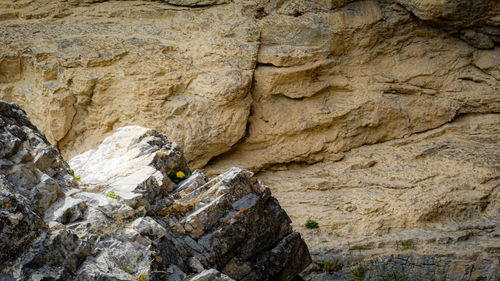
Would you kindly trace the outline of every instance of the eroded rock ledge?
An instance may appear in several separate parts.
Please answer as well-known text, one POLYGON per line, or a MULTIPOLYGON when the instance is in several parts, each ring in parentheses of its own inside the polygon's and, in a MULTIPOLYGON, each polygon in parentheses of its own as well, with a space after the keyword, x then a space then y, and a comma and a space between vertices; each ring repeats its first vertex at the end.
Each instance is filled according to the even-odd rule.
POLYGON ((500 271, 500 114, 467 114, 442 127, 406 138, 354 149, 344 154, 342 160, 311 164, 299 164, 285 165, 261 172, 257 175, 269 185, 293 221, 294 229, 300 231, 308 245, 313 259, 319 262, 327 260, 336 265, 335 271, 326 272, 321 265, 312 266, 304 276, 304 280, 354 280, 363 274, 363 280, 390 280, 396 276, 403 280, 497 280, 500 271), (304 225, 309 218, 318 222, 319 229, 307 229, 304 225))
POLYGON ((293 231, 288 216, 270 192, 268 187, 255 178, 252 173, 238 168, 234 168, 211 180, 199 171, 191 172, 179 148, 156 131, 136 126, 124 127, 108 138, 96 149, 75 157, 71 162, 72 170, 45 138, 29 121, 19 106, 0 101, 0 259, 0 280, 256 280, 291 280, 311 262, 307 247, 299 233, 293 231), (172 172, 178 174, 176 183, 168 176, 172 172))

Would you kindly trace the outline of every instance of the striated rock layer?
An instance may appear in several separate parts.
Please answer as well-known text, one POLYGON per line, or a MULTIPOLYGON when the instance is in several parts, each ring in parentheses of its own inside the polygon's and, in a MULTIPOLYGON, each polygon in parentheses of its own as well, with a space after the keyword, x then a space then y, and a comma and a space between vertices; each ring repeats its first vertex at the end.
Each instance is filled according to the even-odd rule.
POLYGON ((0 280, 248 280, 291 280, 311 262, 307 246, 299 234, 291 229, 290 219, 266 186, 256 179, 251 172, 234 168, 211 180, 198 171, 191 174, 180 149, 156 131, 136 126, 124 127, 108 138, 94 151, 89 151, 71 160, 72 170, 38 130, 32 125, 18 106, 0 101, 0 248, 0 280), (176 172, 178 178, 172 181, 171 170, 176 172))
POLYGON ((354 280, 357 267, 365 268, 364 280, 386 280, 395 274, 407 280, 495 280, 500 273, 500 116, 496 114, 462 116, 452 123, 408 138, 359 148, 346 153, 341 161, 310 165, 298 164, 282 166, 278 169, 259 173, 259 177, 269 184, 294 223, 295 228, 301 231, 318 263, 328 259, 342 266, 342 270, 329 274, 315 274, 315 270, 324 271, 320 266, 309 268, 306 280, 354 280), (320 227, 313 230, 305 229, 304 224, 309 218, 317 221, 320 227))
MULTIPOLYGON (((185 0, 132 1, 76 0, 0 0, 0 99, 17 102, 67 159, 97 147, 103 139, 124 125, 138 125, 154 129, 178 143, 191 167, 202 168, 210 176, 225 172, 234 165, 261 173, 305 238, 319 262, 338 260, 343 270, 326 274, 324 265, 311 268, 306 278, 357 279, 351 269, 369 269, 364 279, 401 279, 400 273, 409 279, 474 280, 498 278, 498 157, 498 114, 500 110, 500 5, 498 0, 185 0), (303 226, 308 217, 319 221, 320 230, 307 230, 303 226)), ((150 159, 144 159, 149 163, 126 177, 101 177, 99 172, 107 166, 98 164, 81 168, 81 181, 100 180, 104 183, 102 192, 113 192, 131 207, 140 197, 141 184, 118 188, 116 183, 149 179, 154 197, 165 188, 173 188, 150 159)), ((140 200, 147 215, 165 209, 169 202, 155 202, 140 200)), ((219 273, 207 272, 199 278, 211 278, 219 273)), ((127 164, 117 161, 112 167, 125 168, 127 164)), ((59 195, 42 201, 59 200, 59 195)), ((86 153, 85 159, 96 157, 86 153)), ((201 184, 207 180, 199 175, 201 184)))
POLYGON ((211 158, 210 174, 220 173, 235 164, 245 168, 259 169, 278 163, 319 161, 338 157, 338 153, 360 146, 399 138, 441 126, 461 114, 499 112, 500 50, 498 46, 500 30, 500 6, 496 0, 469 1, 459 0, 306 1, 300 0, 276 1, 116 1, 2 0, 0 6, 0 99, 19 103, 48 137, 68 159, 98 145, 111 132, 125 125, 138 125, 156 129, 185 148, 187 161, 195 168, 204 167, 211 158))

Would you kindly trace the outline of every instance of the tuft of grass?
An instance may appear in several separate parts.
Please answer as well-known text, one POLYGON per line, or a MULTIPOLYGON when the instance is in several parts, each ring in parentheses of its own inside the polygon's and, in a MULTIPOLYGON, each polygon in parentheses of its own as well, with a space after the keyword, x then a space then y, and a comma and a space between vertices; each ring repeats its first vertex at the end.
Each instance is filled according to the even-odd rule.
POLYGON ((113 192, 111 192, 106 195, 106 196, 113 199, 118 199, 119 197, 118 195, 113 192))
POLYGON ((342 269, 343 265, 337 261, 335 259, 334 261, 328 260, 324 260, 317 262, 317 264, 321 265, 323 270, 323 271, 328 272, 332 272, 330 271, 336 272, 342 269))
POLYGON ((132 270, 131 270, 127 267, 126 266, 122 266, 122 270, 129 274, 132 274, 133 273, 132 270))
POLYGON ((305 223, 305 227, 309 229, 314 229, 319 228, 319 224, 315 221, 310 219, 305 223))
POLYGON ((72 170, 68 169, 67 171, 69 175, 73 177, 75 180, 79 181, 81 180, 80 176, 75 176, 72 170))
POLYGON ((414 249, 415 247, 415 243, 413 239, 408 239, 410 240, 400 240, 396 241, 396 248, 397 250, 401 250, 414 249))
POLYGON ((149 275, 144 273, 141 273, 134 278, 138 281, 146 281, 150 280, 150 276, 149 275))
POLYGON ((366 269, 362 263, 358 263, 355 267, 351 269, 351 271, 354 276, 355 281, 362 281, 364 278, 365 274, 367 270, 366 269))

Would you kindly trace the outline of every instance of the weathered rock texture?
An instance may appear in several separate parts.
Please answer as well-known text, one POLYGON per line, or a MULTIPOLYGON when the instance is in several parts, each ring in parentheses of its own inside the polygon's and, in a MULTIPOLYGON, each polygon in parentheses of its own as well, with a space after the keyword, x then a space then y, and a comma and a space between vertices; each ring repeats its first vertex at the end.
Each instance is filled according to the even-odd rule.
POLYGON ((16 105, 0 101, 0 248, 0 280, 210 280, 291 280, 311 262, 307 246, 298 233, 293 231, 290 225, 291 221, 276 199, 271 196, 269 188, 257 180, 251 172, 235 168, 211 180, 200 172, 195 172, 177 185, 169 179, 168 170, 191 174, 180 149, 156 131, 135 126, 124 127, 108 138, 97 149, 78 156, 72 160, 73 170, 64 162, 59 154, 27 119, 25 113, 16 105))
POLYGON ((335 260, 345 267, 343 271, 333 275, 306 278, 310 280, 354 280, 352 269, 363 263, 367 271, 365 277, 369 280, 377 280, 397 272, 407 280, 485 280, 497 278, 500 272, 500 116, 496 114, 462 116, 452 123, 408 138, 355 149, 347 153, 341 161, 315 164, 310 166, 297 164, 280 167, 279 171, 268 171, 258 174, 264 181, 275 187, 274 192, 294 222, 296 228, 302 232, 317 260, 335 260), (319 222, 320 228, 316 230, 308 230, 303 226, 308 218, 319 222))
POLYGON ((235 163, 242 167, 257 169, 277 163, 310 162, 334 158, 336 153, 364 145, 402 137, 437 127, 454 119, 458 114, 499 111, 500 50, 496 46, 500 32, 500 6, 496 0, 469 1, 459 0, 433 1, 400 0, 360 1, 131 1, 11 1, 0 1, 0 99, 18 102, 67 158, 93 148, 115 129, 127 125, 139 125, 159 130, 184 148, 188 162, 198 169, 215 157, 211 173, 222 172, 235 163))
MULTIPOLYGON (((324 251, 340 252, 349 239, 366 239, 376 245, 394 245, 400 231, 410 231, 406 239, 426 240, 415 233, 434 231, 429 237, 449 237, 450 244, 422 251, 428 258, 389 258, 392 264, 400 265, 402 259, 417 272, 426 263, 449 272, 467 272, 462 279, 480 278, 469 264, 478 257, 462 255, 457 251, 446 259, 437 256, 436 252, 451 253, 445 247, 473 248, 477 236, 498 244, 499 237, 485 232, 481 223, 498 228, 498 169, 498 114, 500 110, 500 3, 496 0, 201 0, 131 1, 75 0, 0 0, 0 98, 21 104, 47 137, 67 159, 97 146, 112 131, 126 125, 138 125, 155 129, 178 143, 186 153, 186 161, 194 168, 204 167, 208 176, 222 173, 234 165, 255 171, 262 171, 280 197, 296 226, 301 226, 310 215, 320 222, 320 233, 305 232, 307 241, 317 253, 324 251), (463 242, 454 236, 469 228, 478 235, 463 242), (315 175, 318 170, 338 169, 338 174, 315 175), (427 135, 434 130, 443 133, 440 140, 427 135), (267 168, 290 170, 270 173, 267 168), (382 240, 377 235, 397 235, 382 240), (431 149, 418 159, 414 155, 431 149), (390 144, 399 141, 407 144, 396 146, 390 144), (405 188, 397 191, 386 187, 405 188), (483 121, 491 128, 483 129, 483 121), (366 159, 372 153, 375 160, 366 159)), ((108 178, 106 189, 134 196, 136 189, 115 190, 111 182, 122 179, 108 178)), ((380 246, 380 256, 391 255, 393 247, 380 246)), ((164 187, 161 178, 147 172, 157 183, 156 188, 164 187)), ((164 207, 148 205, 147 213, 164 207)), ((185 187, 185 194, 192 192, 194 187, 185 187)), ((201 185, 206 179, 200 174, 198 179, 201 185)), ((487 267, 495 271, 496 262, 487 267)))
POLYGON ((226 151, 244 135, 251 102, 249 92, 258 49, 258 31, 251 20, 238 15, 240 10, 228 5, 215 9, 192 9, 155 2, 131 1, 68 1, 25 1, 13 3, 9 0, 1 2, 2 11, 0 33, 0 67, 1 99, 15 101, 25 108, 34 121, 46 134, 51 142, 59 147, 68 158, 94 147, 115 129, 129 124, 157 128, 171 139, 181 142, 189 160, 199 168, 212 157, 226 151))

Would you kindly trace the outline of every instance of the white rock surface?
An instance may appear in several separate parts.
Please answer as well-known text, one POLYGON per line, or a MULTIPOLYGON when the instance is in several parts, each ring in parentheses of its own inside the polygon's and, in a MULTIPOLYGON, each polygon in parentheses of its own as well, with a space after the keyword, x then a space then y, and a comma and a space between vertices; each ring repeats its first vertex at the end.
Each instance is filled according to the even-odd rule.
MULTIPOLYGON (((74 170, 75 176, 80 177, 81 184, 85 186, 98 186, 102 193, 107 194, 111 197, 118 196, 118 201, 123 201, 133 207, 146 198, 152 198, 156 196, 147 194, 166 194, 178 186, 168 178, 168 171, 182 171, 187 175, 191 173, 176 143, 171 143, 155 131, 137 126, 127 126, 117 130, 115 134, 107 138, 95 150, 91 150, 75 157, 68 162, 74 170), (157 165, 162 161, 167 161, 164 166, 157 165)), ((148 203, 154 205, 155 201, 148 203)))

